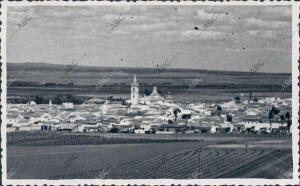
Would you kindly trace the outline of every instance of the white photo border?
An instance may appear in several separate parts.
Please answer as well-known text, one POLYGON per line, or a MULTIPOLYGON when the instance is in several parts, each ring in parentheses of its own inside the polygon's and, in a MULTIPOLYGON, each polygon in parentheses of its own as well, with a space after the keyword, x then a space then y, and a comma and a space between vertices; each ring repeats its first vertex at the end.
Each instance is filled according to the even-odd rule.
POLYGON ((95 1, 66 1, 26 2, 28 1, 10 2, 6 1, 1 3, 1 56, 1 90, 2 88, 1 97, 1 123, 1 154, 2 184, 5 185, 76 185, 92 184, 97 185, 112 185, 110 184, 121 185, 133 184, 140 185, 166 185, 177 184, 186 185, 190 184, 207 185, 276 185, 276 184, 283 185, 298 185, 300 182, 299 175, 299 114, 299 78, 299 66, 298 62, 299 58, 299 12, 300 2, 274 2, 266 1, 262 2, 244 1, 233 2, 235 1, 223 2, 203 1, 197 2, 187 1, 177 2, 163 1, 123 2, 95 1), (239 179, 188 179, 184 180, 170 179, 130 179, 126 180, 116 179, 74 179, 52 180, 42 179, 44 180, 32 179, 7 179, 6 135, 6 119, 7 71, 6 41, 7 32, 6 28, 7 22, 6 18, 7 12, 7 8, 13 6, 38 6, 82 6, 86 5, 95 6, 101 6, 114 5, 118 6, 129 5, 161 5, 170 6, 174 5, 178 6, 205 5, 223 5, 221 6, 232 5, 242 6, 251 5, 263 6, 274 5, 290 5, 292 8, 292 30, 294 34, 292 36, 292 126, 298 126, 292 128, 292 143, 293 165, 293 179, 252 179, 247 178, 239 179))

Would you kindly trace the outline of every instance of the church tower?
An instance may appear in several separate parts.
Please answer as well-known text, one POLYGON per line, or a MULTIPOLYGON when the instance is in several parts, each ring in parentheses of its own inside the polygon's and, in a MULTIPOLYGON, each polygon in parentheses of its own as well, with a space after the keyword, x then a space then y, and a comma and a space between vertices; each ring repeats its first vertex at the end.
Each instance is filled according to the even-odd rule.
POLYGON ((136 75, 134 75, 134 77, 133 81, 131 85, 131 103, 132 105, 136 105, 139 104, 139 84, 136 79, 136 75))

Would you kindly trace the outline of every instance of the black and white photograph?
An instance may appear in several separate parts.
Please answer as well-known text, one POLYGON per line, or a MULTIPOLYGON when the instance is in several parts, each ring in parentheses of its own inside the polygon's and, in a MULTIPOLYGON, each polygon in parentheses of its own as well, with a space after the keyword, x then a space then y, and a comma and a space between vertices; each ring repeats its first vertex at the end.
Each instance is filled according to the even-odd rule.
POLYGON ((86 183, 101 184, 106 183, 117 184, 201 184, 211 185, 228 184, 299 184, 299 168, 298 79, 299 5, 292 3, 227 3, 184 3, 146 2, 142 3, 120 2, 23 2, 1 2, 1 53, 2 73, 1 114, 2 179, 4 184, 82 184, 86 183))

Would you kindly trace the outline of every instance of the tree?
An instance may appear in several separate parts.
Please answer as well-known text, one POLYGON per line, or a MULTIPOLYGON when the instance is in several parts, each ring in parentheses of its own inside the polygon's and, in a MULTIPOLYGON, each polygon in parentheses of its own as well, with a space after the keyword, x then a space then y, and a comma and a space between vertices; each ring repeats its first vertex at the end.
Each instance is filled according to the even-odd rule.
POLYGON ((172 120, 169 119, 168 122, 168 124, 174 124, 172 120))
POLYGON ((184 128, 187 128, 188 119, 191 119, 191 114, 184 114, 181 116, 183 117, 181 118, 186 120, 186 127, 184 128))
POLYGON ((249 97, 248 103, 250 103, 250 102, 252 98, 252 90, 250 88, 249 97))
POLYGON ((74 82, 70 82, 66 84, 68 85, 66 86, 74 86, 74 82))
POLYGON ((74 98, 71 94, 67 94, 66 98, 66 102, 73 102, 74 98))
MULTIPOLYGON (((153 92, 147 88, 146 88, 144 92, 145 95, 148 96, 153 92)), ((162 97, 163 95, 162 91, 158 89, 157 91, 158 95, 159 93, 162 97)))
POLYGON ((274 116, 274 112, 273 114, 272 110, 269 110, 268 117, 270 124, 270 132, 272 129, 272 119, 274 116))
POLYGON ((239 96, 237 96, 233 99, 235 99, 235 103, 240 103, 241 99, 239 96))
POLYGON ((286 112, 285 115, 286 120, 287 118, 287 124, 288 132, 290 132, 291 122, 290 117, 291 119, 290 112, 286 112))
POLYGON ((272 109, 275 115, 279 114, 280 112, 281 111, 273 106, 272 109))
POLYGON ((113 133, 118 133, 119 129, 115 127, 113 128, 111 128, 110 132, 113 133))
POLYGON ((43 98, 40 96, 36 96, 35 95, 34 100, 36 103, 37 104, 42 104, 43 102, 43 98))
POLYGON ((228 122, 232 122, 232 115, 228 114, 226 116, 228 122))
POLYGON ((258 98, 256 96, 254 99, 254 102, 258 102, 258 98))
POLYGON ((158 89, 157 91, 159 95, 160 94, 162 97, 163 95, 162 91, 158 89))
POLYGON ((62 104, 62 102, 59 96, 60 95, 56 95, 55 97, 54 95, 53 104, 62 104))
POLYGON ((144 92, 146 96, 148 96, 153 92, 147 88, 146 88, 144 92))
POLYGON ((270 131, 272 131, 272 121, 273 117, 279 113, 281 111, 273 106, 271 110, 269 110, 268 117, 268 118, 270 122, 270 131))
MULTIPOLYGON (((285 119, 285 115, 280 115, 281 126, 282 126, 284 121, 285 121, 286 117, 285 119)), ((281 132, 283 132, 283 129, 281 129, 281 132)))
POLYGON ((222 111, 222 107, 218 105, 217 108, 217 115, 220 116, 222 111))
POLYGON ((284 115, 280 115, 280 120, 283 122, 285 120, 285 116, 284 115))
POLYGON ((181 110, 177 108, 173 110, 173 113, 175 117, 175 122, 177 122, 177 114, 182 112, 181 111, 181 110))

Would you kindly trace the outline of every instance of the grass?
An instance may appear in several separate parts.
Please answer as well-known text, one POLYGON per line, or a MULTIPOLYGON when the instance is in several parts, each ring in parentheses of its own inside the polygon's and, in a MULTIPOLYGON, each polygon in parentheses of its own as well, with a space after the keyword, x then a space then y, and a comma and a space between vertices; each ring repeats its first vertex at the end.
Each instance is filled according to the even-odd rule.
POLYGON ((40 131, 19 131, 7 133, 7 145, 10 146, 51 146, 74 145, 91 145, 114 144, 124 144, 147 143, 162 143, 175 142, 196 141, 200 141, 195 139, 181 139, 173 138, 151 139, 146 137, 132 138, 116 137, 100 135, 90 135, 78 133, 67 133, 52 131, 46 131, 48 132, 40 131))

